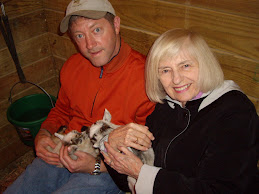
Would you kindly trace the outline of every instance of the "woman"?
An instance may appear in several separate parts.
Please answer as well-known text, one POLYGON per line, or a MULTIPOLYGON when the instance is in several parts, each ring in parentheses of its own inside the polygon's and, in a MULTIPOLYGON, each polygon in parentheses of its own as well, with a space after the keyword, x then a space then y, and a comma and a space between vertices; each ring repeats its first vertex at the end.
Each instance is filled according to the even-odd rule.
POLYGON ((119 172, 132 176, 137 180, 135 187, 136 193, 246 193, 252 187, 257 168, 256 141, 256 134, 259 128, 258 116, 253 104, 233 81, 224 81, 222 69, 203 38, 198 34, 188 30, 180 29, 168 30, 156 40, 149 53, 146 64, 146 88, 148 97, 154 102, 158 103, 154 111, 147 119, 146 123, 155 138, 152 144, 155 154, 155 161, 154 166, 145 165, 135 156, 124 147, 120 147, 121 153, 117 152, 106 142, 106 148, 109 155, 104 154, 106 162, 119 172))

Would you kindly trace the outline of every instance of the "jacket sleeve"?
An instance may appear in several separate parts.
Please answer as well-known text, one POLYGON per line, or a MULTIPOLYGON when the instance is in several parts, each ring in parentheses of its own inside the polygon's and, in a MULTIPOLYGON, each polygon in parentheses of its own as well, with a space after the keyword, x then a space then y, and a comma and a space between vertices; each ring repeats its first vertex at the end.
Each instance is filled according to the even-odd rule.
POLYGON ((172 171, 165 169, 161 169, 157 174, 153 189, 154 193, 218 193, 243 193, 247 190, 256 171, 256 165, 258 158, 256 158, 256 134, 259 128, 258 117, 252 104, 243 99, 243 103, 239 104, 234 102, 224 105, 225 107, 219 111, 219 115, 213 115, 218 118, 213 123, 208 125, 210 128, 209 143, 207 147, 204 151, 204 155, 197 166, 197 171, 193 176, 188 177, 181 173, 176 171, 172 171))
POLYGON ((65 74, 65 67, 68 62, 66 63, 65 63, 61 71, 60 76, 61 87, 59 91, 58 98, 57 100, 54 108, 52 108, 46 120, 42 123, 41 128, 44 129, 48 130, 52 134, 58 130, 60 126, 67 125, 69 125, 68 124, 70 120, 69 116, 70 110, 70 103, 63 86, 62 87, 65 74))

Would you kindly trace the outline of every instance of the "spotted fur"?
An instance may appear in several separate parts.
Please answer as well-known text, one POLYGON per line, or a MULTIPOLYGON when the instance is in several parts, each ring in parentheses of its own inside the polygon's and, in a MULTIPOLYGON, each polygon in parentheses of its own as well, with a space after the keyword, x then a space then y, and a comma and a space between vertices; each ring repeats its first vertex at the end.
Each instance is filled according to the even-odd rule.
MULTIPOLYGON (((99 149, 97 149, 93 148, 93 145, 88 135, 88 131, 86 130, 82 132, 81 133, 75 130, 72 131, 66 134, 65 135, 65 131, 67 128, 66 126, 62 126, 58 131, 58 132, 53 135, 51 137, 55 144, 57 144, 55 148, 53 150, 49 145, 47 148, 48 151, 59 154, 60 149, 62 145, 63 144, 70 147, 70 151, 69 154, 72 159, 75 160, 77 159, 77 156, 73 154, 77 151, 82 151, 90 154, 96 157, 99 155, 99 149)), ((62 167, 64 166, 60 166, 58 167, 62 167)))

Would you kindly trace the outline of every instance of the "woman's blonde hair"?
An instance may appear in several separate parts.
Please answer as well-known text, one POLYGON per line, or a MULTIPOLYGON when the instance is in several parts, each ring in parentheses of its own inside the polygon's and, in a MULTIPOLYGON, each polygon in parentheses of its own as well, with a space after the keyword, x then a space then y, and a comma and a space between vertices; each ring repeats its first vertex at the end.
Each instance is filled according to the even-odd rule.
POLYGON ((204 93, 214 89, 222 84, 224 80, 224 75, 219 63, 209 47, 203 38, 198 34, 189 30, 183 29, 174 29, 168 31, 164 33, 155 41, 148 54, 146 62, 145 74, 146 80, 146 91, 148 96, 151 101, 158 103, 163 103, 163 99, 165 98, 166 94, 162 85, 159 79, 158 69, 160 61, 173 57, 183 50, 185 51, 198 62, 199 66, 199 77, 198 84, 200 88, 200 91, 204 93))

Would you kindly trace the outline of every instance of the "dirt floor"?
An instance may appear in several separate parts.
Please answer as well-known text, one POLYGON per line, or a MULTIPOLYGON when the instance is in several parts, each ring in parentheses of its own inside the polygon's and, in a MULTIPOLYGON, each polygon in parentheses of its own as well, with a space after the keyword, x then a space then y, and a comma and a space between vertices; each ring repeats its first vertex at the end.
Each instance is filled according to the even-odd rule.
POLYGON ((5 169, 1 169, 0 172, 0 193, 3 193, 8 186, 26 169, 27 165, 28 165, 32 162, 35 157, 35 153, 34 153, 33 149, 32 149, 21 157, 7 166, 5 169))

